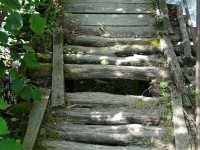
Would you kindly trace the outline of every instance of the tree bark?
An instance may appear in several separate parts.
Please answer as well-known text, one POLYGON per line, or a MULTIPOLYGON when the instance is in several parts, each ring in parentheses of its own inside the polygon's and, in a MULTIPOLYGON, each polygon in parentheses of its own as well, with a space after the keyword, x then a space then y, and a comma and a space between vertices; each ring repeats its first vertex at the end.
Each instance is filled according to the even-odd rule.
MULTIPOLYGON (((157 67, 141 67, 125 66, 105 65, 86 65, 66 64, 68 65, 64 65, 64 75, 65 79, 122 79, 141 80, 145 80, 150 81, 153 79, 161 79, 159 80, 165 79, 169 79, 170 77, 169 72, 165 69, 157 67)), ((41 64, 39 69, 35 70, 30 70, 26 73, 31 77, 29 78, 44 78, 48 76, 50 71, 51 65, 49 64, 41 64)))
POLYGON ((57 112, 57 116, 62 117, 70 118, 74 121, 81 124, 100 125, 123 125, 136 123, 134 124, 154 125, 158 125, 160 122, 160 118, 158 109, 152 110, 145 110, 133 109, 125 107, 113 107, 111 108, 105 108, 107 109, 99 108, 92 108, 94 109, 88 108, 75 108, 71 111, 67 110, 61 110, 57 112))
POLYGON ((137 124, 133 124, 117 126, 106 126, 100 125, 102 126, 90 125, 79 125, 64 123, 62 123, 55 126, 46 127, 50 130, 51 130, 55 131, 59 136, 68 141, 73 141, 87 143, 99 144, 108 145, 118 146, 123 145, 130 145, 131 141, 139 142, 141 140, 150 139, 148 138, 155 139, 160 140, 160 139, 164 138, 165 130, 159 127, 152 127, 144 126, 137 124))

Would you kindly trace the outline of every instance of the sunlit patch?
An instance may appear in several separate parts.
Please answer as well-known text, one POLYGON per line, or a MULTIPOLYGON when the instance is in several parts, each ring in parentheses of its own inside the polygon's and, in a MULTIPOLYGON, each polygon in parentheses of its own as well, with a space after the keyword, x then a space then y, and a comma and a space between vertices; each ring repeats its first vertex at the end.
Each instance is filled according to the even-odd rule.
POLYGON ((122 8, 117 8, 116 11, 121 12, 125 9, 122 8))
POLYGON ((134 134, 141 135, 143 134, 144 130, 142 126, 143 125, 136 124, 134 125, 132 125, 127 128, 129 132, 134 134))
POLYGON ((123 114, 124 113, 120 112, 116 114, 111 118, 111 121, 119 121, 123 119, 123 114))
POLYGON ((140 61, 140 62, 144 61, 148 61, 149 59, 149 57, 148 56, 140 55, 135 54, 134 56, 130 56, 123 59, 119 59, 116 61, 116 65, 120 65, 127 62, 135 62, 140 61))
POLYGON ((137 12, 141 12, 143 11, 139 8, 137 8, 136 10, 137 12))
POLYGON ((118 71, 115 71, 114 74, 119 77, 122 77, 123 75, 124 74, 118 71))
POLYGON ((144 16, 145 15, 141 14, 136 17, 138 18, 144 18, 144 16))

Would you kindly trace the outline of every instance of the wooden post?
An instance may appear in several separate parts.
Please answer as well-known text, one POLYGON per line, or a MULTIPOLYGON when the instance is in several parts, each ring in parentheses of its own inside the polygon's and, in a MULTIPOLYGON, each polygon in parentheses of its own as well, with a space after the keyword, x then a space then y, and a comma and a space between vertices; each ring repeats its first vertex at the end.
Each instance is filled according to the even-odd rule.
POLYGON ((52 88, 51 103, 52 107, 55 107, 60 106, 64 104, 64 78, 63 55, 63 33, 61 28, 56 28, 53 33, 53 59, 52 81, 52 88))
POLYGON ((187 0, 182 0, 181 2, 185 10, 187 19, 187 22, 189 26, 188 30, 189 34, 189 37, 191 37, 194 44, 195 44, 196 36, 195 37, 196 33, 195 35, 192 25, 192 21, 188 6, 187 0))
POLYGON ((159 0, 159 6, 160 8, 159 9, 161 10, 161 14, 163 14, 166 18, 164 22, 164 28, 166 28, 169 34, 174 34, 173 28, 172 28, 168 14, 168 10, 167 5, 165 0, 159 0))
POLYGON ((197 130, 196 137, 196 150, 200 150, 200 0, 197 0, 197 30, 196 45, 196 49, 197 47, 196 52, 197 57, 196 66, 196 126, 197 130))
POLYGON ((42 101, 36 102, 34 102, 32 109, 29 115, 29 119, 26 133, 24 138, 23 145, 23 149, 26 150, 32 150, 36 141, 39 131, 44 115, 48 104, 49 96, 50 93, 49 90, 44 90, 43 88, 43 96, 42 101))
MULTIPOLYGON (((172 102, 173 120, 175 137, 175 144, 176 150, 191 150, 190 145, 190 136, 189 136, 186 124, 184 117, 183 106, 183 100, 182 98, 184 86, 183 75, 181 68, 179 64, 172 44, 170 40, 167 36, 164 35, 160 42, 161 44, 161 48, 164 52, 167 58, 167 61, 170 66, 169 66, 173 76, 175 84, 175 86, 171 86, 170 90, 171 94, 172 102)), ((189 102, 187 102, 187 105, 189 105, 189 102)))
POLYGON ((191 49, 190 40, 187 29, 186 23, 184 19, 183 12, 181 4, 179 4, 178 7, 178 19, 181 33, 183 42, 184 50, 184 57, 189 58, 191 58, 192 54, 191 53, 191 49))

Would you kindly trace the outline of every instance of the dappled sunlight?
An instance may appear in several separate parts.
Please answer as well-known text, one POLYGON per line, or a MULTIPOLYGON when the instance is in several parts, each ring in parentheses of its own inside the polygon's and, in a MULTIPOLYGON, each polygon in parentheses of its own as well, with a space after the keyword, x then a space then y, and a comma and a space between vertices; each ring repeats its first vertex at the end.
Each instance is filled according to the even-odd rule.
POLYGON ((114 116, 108 115, 102 116, 102 113, 98 112, 91 112, 91 114, 90 114, 92 119, 97 119, 99 121, 103 119, 106 119, 104 120, 109 119, 109 121, 113 122, 118 121, 120 121, 124 119, 123 112, 119 112, 119 113, 112 115, 114 116))
POLYGON ((140 19, 143 18, 145 17, 143 16, 145 15, 141 14, 136 17, 140 19))
POLYGON ((175 130, 175 132, 176 134, 185 135, 189 132, 186 130, 188 128, 185 128, 185 121, 181 119, 180 119, 182 115, 183 111, 182 113, 182 108, 178 107, 176 109, 176 114, 173 119, 174 119, 174 125, 177 126, 177 130, 175 130))
POLYGON ((116 10, 117 12, 121 12, 125 13, 126 11, 125 12, 123 8, 117 8, 116 10))

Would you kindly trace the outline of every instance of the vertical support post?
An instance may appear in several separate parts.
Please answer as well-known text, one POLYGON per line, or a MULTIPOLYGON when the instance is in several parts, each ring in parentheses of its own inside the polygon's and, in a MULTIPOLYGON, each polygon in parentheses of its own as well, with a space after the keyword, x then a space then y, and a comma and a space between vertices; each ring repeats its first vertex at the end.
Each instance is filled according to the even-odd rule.
POLYGON ((63 54, 63 33, 61 28, 57 27, 53 32, 53 53, 52 78, 52 87, 51 102, 51 106, 54 107, 60 106, 64 104, 64 79, 63 54))
POLYGON ((196 126, 197 130, 196 135, 196 150, 200 150, 200 0, 197 0, 197 28, 196 45, 196 53, 197 57, 196 62, 196 126))
POLYGON ((183 43, 184 47, 184 57, 189 58, 191 58, 192 54, 191 55, 191 50, 190 39, 188 33, 186 24, 183 14, 183 12, 181 4, 178 4, 178 19, 181 32, 182 36, 183 43))

